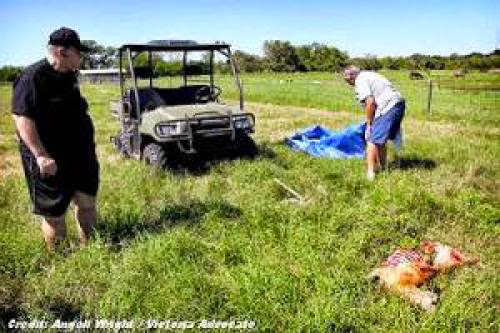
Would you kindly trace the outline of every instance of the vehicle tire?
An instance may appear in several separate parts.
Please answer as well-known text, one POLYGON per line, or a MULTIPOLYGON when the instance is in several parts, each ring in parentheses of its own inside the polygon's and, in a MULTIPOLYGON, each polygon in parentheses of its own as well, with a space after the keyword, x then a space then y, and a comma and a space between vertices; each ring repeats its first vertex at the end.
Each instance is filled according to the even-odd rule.
POLYGON ((238 154, 238 155, 246 157, 254 158, 258 154, 258 150, 257 146, 251 137, 245 134, 246 135, 241 135, 236 138, 235 145, 236 150, 238 154))
POLYGON ((155 168, 162 169, 166 166, 167 160, 167 155, 165 149, 161 145, 154 143, 150 143, 145 146, 143 153, 143 159, 145 163, 150 165, 155 168))

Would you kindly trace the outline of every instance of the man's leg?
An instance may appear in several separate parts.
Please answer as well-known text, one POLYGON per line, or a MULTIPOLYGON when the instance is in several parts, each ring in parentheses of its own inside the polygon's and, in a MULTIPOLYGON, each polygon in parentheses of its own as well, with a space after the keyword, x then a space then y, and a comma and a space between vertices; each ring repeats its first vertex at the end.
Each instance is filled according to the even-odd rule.
POLYGON ((95 200, 95 197, 81 192, 76 192, 73 199, 75 204, 75 218, 77 221, 77 227, 80 240, 80 245, 83 246, 87 245, 89 238, 95 227, 97 216, 95 200))
POLYGON ((378 149, 377 145, 370 142, 368 142, 367 145, 367 176, 368 180, 373 180, 375 176, 375 172, 378 164, 378 149))
POLYGON ((45 240, 46 244, 48 250, 53 250, 56 244, 64 240, 66 236, 66 227, 64 215, 57 217, 44 217, 41 225, 43 236, 45 240))
POLYGON ((386 145, 384 144, 378 146, 378 154, 379 166, 381 170, 384 170, 386 167, 387 156, 387 152, 386 145))

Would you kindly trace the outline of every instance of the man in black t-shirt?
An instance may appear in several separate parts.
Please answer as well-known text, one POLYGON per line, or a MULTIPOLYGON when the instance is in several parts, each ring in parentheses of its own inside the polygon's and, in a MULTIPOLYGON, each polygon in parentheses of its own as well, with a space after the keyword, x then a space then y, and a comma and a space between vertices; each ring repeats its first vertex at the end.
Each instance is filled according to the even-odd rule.
POLYGON ((64 240, 66 235, 65 213, 71 201, 75 203, 75 217, 78 223, 78 230, 81 244, 85 246, 96 223, 96 207, 95 200, 99 183, 99 166, 95 152, 94 131, 91 119, 87 112, 88 106, 86 101, 80 94, 76 73, 80 65, 81 53, 89 51, 87 47, 81 44, 78 34, 73 30, 64 27, 55 31, 50 35, 47 58, 27 67, 18 80, 14 82, 13 89, 12 110, 19 138, 19 145, 22 162, 35 214, 43 216, 42 231, 48 248, 52 249, 56 242, 64 240))

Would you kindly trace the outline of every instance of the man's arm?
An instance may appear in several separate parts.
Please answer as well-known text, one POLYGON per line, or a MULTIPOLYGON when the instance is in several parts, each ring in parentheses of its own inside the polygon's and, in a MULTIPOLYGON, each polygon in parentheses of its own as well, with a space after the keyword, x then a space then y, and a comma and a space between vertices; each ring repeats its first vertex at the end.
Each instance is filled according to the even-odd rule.
POLYGON ((33 120, 27 117, 14 114, 13 116, 16 126, 18 132, 22 140, 27 146, 34 156, 39 167, 41 175, 55 175, 57 171, 57 166, 54 160, 50 156, 47 152, 40 139, 34 122, 33 120))
POLYGON ((365 109, 366 123, 369 127, 372 123, 374 118, 376 107, 376 105, 375 100, 373 96, 370 96, 366 98, 365 103, 365 109))
POLYGON ((374 118, 376 107, 375 99, 373 95, 373 90, 371 82, 368 78, 359 74, 355 82, 355 92, 357 100, 364 106, 366 122, 367 126, 371 126, 372 122, 374 118))

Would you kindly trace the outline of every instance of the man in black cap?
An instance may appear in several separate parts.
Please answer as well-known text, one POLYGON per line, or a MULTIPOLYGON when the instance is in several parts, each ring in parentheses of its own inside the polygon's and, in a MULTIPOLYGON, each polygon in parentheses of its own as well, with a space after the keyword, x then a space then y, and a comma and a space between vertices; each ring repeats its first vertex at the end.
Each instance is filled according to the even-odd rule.
POLYGON ((96 222, 96 206, 95 202, 99 181, 99 164, 95 153, 94 130, 92 122, 87 112, 88 108, 86 100, 81 96, 76 74, 80 65, 81 53, 89 51, 87 47, 82 45, 78 35, 74 30, 64 27, 55 31, 50 35, 47 58, 28 67, 14 83, 13 87, 12 110, 19 138, 19 145, 22 162, 31 199, 34 213, 43 217, 42 232, 48 248, 52 249, 56 243, 65 239, 66 229, 64 215, 71 201, 75 203, 75 217, 78 223, 78 231, 81 245, 86 245, 96 222))

